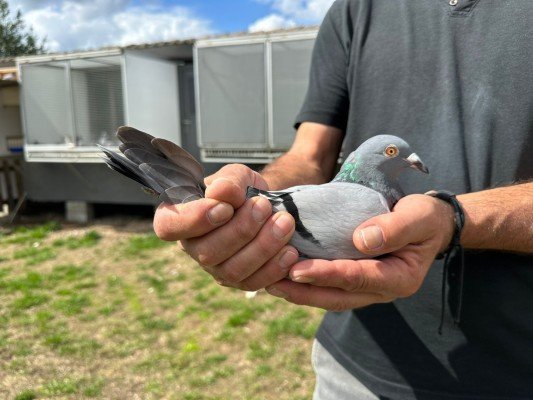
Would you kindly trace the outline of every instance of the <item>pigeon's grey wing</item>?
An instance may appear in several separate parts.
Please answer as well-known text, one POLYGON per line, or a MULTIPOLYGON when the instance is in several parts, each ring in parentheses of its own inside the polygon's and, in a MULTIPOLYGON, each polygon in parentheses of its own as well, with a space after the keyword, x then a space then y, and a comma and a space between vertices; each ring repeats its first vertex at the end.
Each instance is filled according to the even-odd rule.
POLYGON ((283 201, 282 200, 278 195, 272 194, 268 191, 262 190, 252 186, 248 186, 246 192, 246 199, 249 199, 257 196, 261 196, 266 198, 273 204, 279 203, 283 201))
POLYGON ((288 193, 292 193, 312 187, 317 185, 297 185, 299 186, 294 186, 283 190, 275 191, 267 191, 272 195, 280 196, 288 193))
POLYGON ((334 259, 355 259, 367 257, 356 250, 352 239, 353 233, 360 224, 370 218, 390 211, 380 193, 361 185, 351 183, 333 182, 308 188, 283 196, 283 204, 275 208, 279 210, 284 209, 294 216, 296 223, 296 230, 291 242, 303 255, 309 258, 334 259))
POLYGON ((186 170, 205 188, 203 183, 204 175, 204 170, 201 164, 189 153, 181 147, 170 141, 160 138, 155 138, 150 142, 156 149, 164 154, 170 161, 186 170))
POLYGON ((246 198, 248 199, 257 196, 261 196, 265 197, 273 204, 279 203, 283 201, 282 197, 287 194, 293 193, 316 185, 299 185, 282 190, 278 191, 267 191, 261 190, 252 186, 247 187, 246 198))

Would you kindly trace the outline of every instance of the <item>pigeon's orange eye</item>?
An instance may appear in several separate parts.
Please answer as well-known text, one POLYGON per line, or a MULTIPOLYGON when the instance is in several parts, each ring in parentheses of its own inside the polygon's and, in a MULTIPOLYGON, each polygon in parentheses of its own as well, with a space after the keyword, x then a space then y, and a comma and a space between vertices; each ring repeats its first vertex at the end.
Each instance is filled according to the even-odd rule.
POLYGON ((387 157, 392 158, 396 157, 399 153, 399 152, 398 148, 394 145, 390 144, 392 145, 387 146, 384 153, 387 157))

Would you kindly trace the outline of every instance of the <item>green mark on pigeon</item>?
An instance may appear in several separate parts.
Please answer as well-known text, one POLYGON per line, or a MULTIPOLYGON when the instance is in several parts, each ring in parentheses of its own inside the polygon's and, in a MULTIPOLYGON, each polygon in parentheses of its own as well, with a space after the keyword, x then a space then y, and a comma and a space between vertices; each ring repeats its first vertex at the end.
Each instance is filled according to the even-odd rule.
POLYGON ((341 169, 334 180, 338 181, 343 181, 358 182, 358 167, 360 163, 360 158, 357 154, 353 162, 346 162, 342 165, 341 169))

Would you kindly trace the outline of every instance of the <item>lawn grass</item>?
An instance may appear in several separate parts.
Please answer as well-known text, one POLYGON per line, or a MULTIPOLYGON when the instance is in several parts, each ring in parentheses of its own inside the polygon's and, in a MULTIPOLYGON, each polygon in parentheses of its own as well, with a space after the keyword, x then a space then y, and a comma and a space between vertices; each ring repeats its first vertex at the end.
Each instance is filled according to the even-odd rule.
POLYGON ((311 341, 322 315, 320 310, 294 306, 263 292, 249 300, 242 292, 218 286, 201 268, 174 245, 160 241, 150 231, 149 221, 134 221, 128 224, 96 224, 86 228, 61 226, 54 223, 0 230, 0 399, 190 399, 309 399, 315 383, 310 364, 311 341))

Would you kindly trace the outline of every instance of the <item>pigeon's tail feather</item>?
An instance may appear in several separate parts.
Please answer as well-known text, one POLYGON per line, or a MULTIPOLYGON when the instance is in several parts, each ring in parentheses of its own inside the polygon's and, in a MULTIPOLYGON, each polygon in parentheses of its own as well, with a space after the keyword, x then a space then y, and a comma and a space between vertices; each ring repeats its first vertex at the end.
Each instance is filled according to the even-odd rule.
POLYGON ((203 180, 205 172, 203 167, 192 155, 182 148, 174 143, 165 139, 159 138, 155 138, 150 142, 156 149, 165 155, 165 157, 177 165, 188 171, 200 184, 205 190, 205 186, 203 180))
POLYGON ((149 152, 153 154, 158 157, 163 157, 164 155, 156 149, 154 148, 149 148, 141 144, 129 142, 125 143, 121 143, 119 146, 119 149, 121 153, 125 154, 127 150, 134 149, 141 149, 147 152, 149 152))
POLYGON ((146 133, 131 127, 127 126, 122 126, 117 129, 116 135, 123 144, 140 148, 144 148, 150 151, 154 151, 155 150, 151 144, 151 140, 155 137, 146 133))
POLYGON ((138 168, 136 164, 126 158, 121 156, 106 148, 99 146, 104 153, 106 157, 103 158, 107 165, 112 169, 139 183, 143 186, 151 189, 159 193, 160 191, 164 190, 158 183, 148 176, 138 173, 138 168))
POLYGON ((158 157, 149 152, 148 152, 143 149, 132 149, 130 148, 124 153, 128 159, 139 165, 146 164, 156 169, 161 165, 161 168, 179 173, 178 181, 174 182, 176 184, 196 185, 202 182, 189 170, 173 163, 174 162, 169 161, 162 157, 158 157))
POLYGON ((176 186, 196 186, 197 182, 189 175, 173 168, 169 168, 167 165, 148 163, 143 163, 139 165, 139 169, 158 183, 162 188, 167 189, 176 186))
POLYGON ((161 194, 160 199, 166 202, 173 203, 185 203, 202 198, 203 194, 201 190, 197 187, 189 186, 176 186, 165 190, 165 192, 161 194))
POLYGON ((117 132, 117 136, 122 142, 118 149, 125 155, 123 156, 100 146, 104 154, 103 159, 110 168, 141 184, 146 192, 157 196, 164 202, 174 204, 184 203, 204 197, 205 186, 203 182, 204 175, 203 166, 190 154, 177 145, 167 140, 156 138, 148 134, 130 127, 120 127, 117 132))

